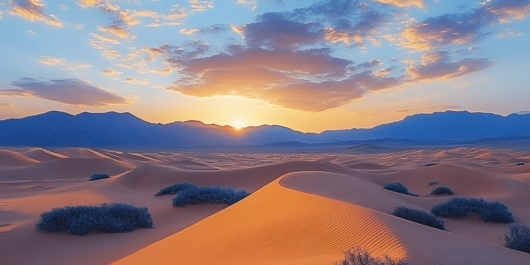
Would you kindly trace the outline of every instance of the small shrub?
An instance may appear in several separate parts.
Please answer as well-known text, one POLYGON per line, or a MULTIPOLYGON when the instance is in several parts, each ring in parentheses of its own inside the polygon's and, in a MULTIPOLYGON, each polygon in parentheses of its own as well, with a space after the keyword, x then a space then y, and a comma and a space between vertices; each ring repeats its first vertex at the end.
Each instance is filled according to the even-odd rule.
POLYGON ((435 163, 429 163, 425 164, 426 167, 431 166, 438 165, 435 163))
POLYGON ((122 203, 116 203, 110 205, 104 204, 101 206, 69 206, 62 208, 53 208, 51 211, 42 213, 35 226, 38 231, 55 232, 62 232, 66 231, 73 235, 83 235, 88 233, 93 230, 109 233, 119 233, 132 231, 137 227, 153 228, 153 221, 146 207, 136 207, 122 203))
POLYGON ((358 246, 357 247, 353 247, 343 252, 344 256, 344 260, 333 263, 336 265, 410 265, 403 260, 397 260, 393 259, 386 254, 380 257, 376 257, 372 256, 370 252, 358 246))
POLYGON ((177 196, 173 200, 173 205, 177 207, 182 207, 189 204, 189 205, 205 203, 216 204, 226 204, 231 205, 248 196, 249 194, 248 192, 242 189, 238 191, 231 188, 225 188, 217 186, 211 186, 209 187, 195 187, 184 189, 178 192, 177 196))
POLYGON ((389 183, 386 183, 383 185, 384 189, 408 195, 416 197, 420 197, 417 194, 409 192, 407 188, 402 183, 398 182, 393 182, 389 183))
POLYGON ((468 212, 477 213, 481 216, 479 218, 485 222, 508 223, 515 221, 513 215, 506 205, 498 202, 490 202, 486 201, 482 198, 478 199, 469 197, 465 198, 461 197, 453 198, 444 203, 433 206, 431 213, 439 217, 458 218, 463 218, 467 216, 468 212))
POLYGON ((444 221, 439 219, 435 216, 426 212, 421 210, 415 209, 400 206, 395 208, 393 215, 404 219, 424 225, 428 226, 442 230, 445 230, 444 221))
POLYGON ((434 185, 438 183, 436 180, 430 180, 426 183, 430 186, 434 185))
POLYGON ((517 166, 521 166, 526 164, 523 162, 519 162, 515 165, 517 166))
POLYGON ((95 173, 91 175, 89 181, 99 180, 101 179, 105 179, 111 177, 107 174, 103 173, 95 173))
POLYGON ((452 195, 454 194, 452 190, 449 188, 445 186, 439 186, 437 187, 431 191, 430 195, 444 195, 444 194, 448 195, 452 195))
POLYGON ((180 182, 182 183, 177 183, 166 187, 162 189, 155 194, 155 196, 160 196, 168 194, 172 194, 172 195, 176 194, 181 191, 190 188, 197 188, 197 186, 189 182, 180 182))
POLYGON ((530 253, 530 226, 521 225, 517 224, 513 224, 515 225, 510 226, 509 230, 505 236, 504 241, 506 247, 523 252, 530 253))

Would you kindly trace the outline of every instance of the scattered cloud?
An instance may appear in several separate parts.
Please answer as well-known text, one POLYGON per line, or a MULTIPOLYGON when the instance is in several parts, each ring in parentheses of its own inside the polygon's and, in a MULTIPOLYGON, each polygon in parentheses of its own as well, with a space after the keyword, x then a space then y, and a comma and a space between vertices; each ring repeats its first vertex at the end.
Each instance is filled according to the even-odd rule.
POLYGON ((121 42, 119 40, 115 38, 102 36, 94 33, 90 33, 90 35, 100 41, 108 42, 114 44, 120 44, 121 42))
POLYGON ((406 70, 412 79, 426 81, 442 79, 453 79, 489 68, 493 64, 490 60, 483 58, 466 58, 459 61, 453 61, 449 56, 448 52, 442 52, 429 53, 422 55, 422 59, 420 65, 416 65, 416 63, 409 61, 411 64, 406 70))
POLYGON ((52 80, 48 81, 41 81, 30 78, 23 78, 11 83, 12 86, 17 88, 0 90, 0 95, 9 96, 16 96, 40 98, 72 105, 97 106, 105 106, 117 104, 127 104, 131 103, 131 100, 114 93, 104 90, 85 81, 73 78, 73 79, 52 80))
POLYGON ((197 12, 202 12, 206 10, 214 7, 213 4, 214 1, 213 0, 209 1, 205 0, 202 1, 198 0, 188 0, 192 11, 197 12))
POLYGON ((28 33, 32 34, 36 34, 37 33, 31 30, 28 30, 28 33))
POLYGON ((412 23, 406 27, 406 29, 399 34, 399 44, 403 47, 418 51, 422 51, 431 50, 449 44, 456 44, 461 45, 470 43, 476 41, 485 36, 491 33, 485 30, 496 22, 506 23, 514 19, 522 19, 530 13, 530 0, 488 0, 484 2, 480 2, 478 7, 470 11, 462 13, 448 13, 434 17, 430 17, 422 21, 412 23))
POLYGON ((0 21, 3 17, 3 11, 0 10, 0 21))
POLYGON ((98 28, 100 31, 115 35, 116 36, 120 38, 128 38, 130 34, 126 28, 122 25, 116 24, 107 27, 99 26, 98 28))
POLYGON ((257 0, 237 0, 237 4, 246 6, 250 8, 250 9, 254 11, 258 9, 259 7, 257 0))
POLYGON ((44 11, 44 4, 38 0, 10 0, 9 3, 11 7, 10 14, 14 16, 19 16, 31 21, 41 21, 53 26, 59 27, 63 27, 63 23, 56 18, 54 14, 46 14, 44 11))
POLYGON ((103 73, 110 76, 119 75, 123 73, 121 72, 120 72, 114 69, 110 68, 106 69, 105 70, 104 68, 103 73))
POLYGON ((91 65, 90 64, 78 63, 72 63, 65 60, 65 59, 46 56, 42 56, 39 61, 41 63, 45 65, 54 66, 65 66, 61 69, 66 70, 71 70, 82 69, 91 67, 91 65))
POLYGON ((501 32, 496 35, 501 38, 508 37, 519 37, 523 36, 523 33, 521 32, 514 32, 514 31, 510 29, 507 29, 503 32, 501 32))
POLYGON ((113 49, 110 48, 106 43, 106 42, 98 40, 92 40, 89 40, 89 45, 101 51, 103 56, 109 59, 115 59, 121 57, 121 54, 117 51, 113 49))
POLYGON ((385 4, 389 4, 397 6, 402 8, 412 6, 423 7, 424 5, 423 0, 372 0, 378 2, 385 4))
POLYGON ((199 31, 199 29, 198 28, 184 29, 184 28, 180 30, 180 33, 183 34, 187 35, 191 35, 199 31))
POLYGON ((139 80, 134 78, 127 78, 123 80, 123 82, 130 83, 145 85, 149 84, 149 81, 146 79, 139 80))

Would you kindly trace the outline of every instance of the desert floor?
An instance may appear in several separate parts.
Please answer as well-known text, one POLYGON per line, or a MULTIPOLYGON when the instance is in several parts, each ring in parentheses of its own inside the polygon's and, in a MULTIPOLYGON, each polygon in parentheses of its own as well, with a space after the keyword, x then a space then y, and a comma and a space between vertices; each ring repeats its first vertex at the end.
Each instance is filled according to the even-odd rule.
POLYGON ((376 255, 387 253, 392 257, 405 259, 412 264, 530 264, 530 255, 502 247, 502 240, 510 224, 484 223, 475 214, 462 219, 445 219, 446 232, 391 216, 394 207, 403 206, 430 211, 433 205, 449 200, 450 196, 429 196, 433 188, 440 185, 449 186, 459 196, 481 197, 506 204, 514 214, 517 223, 530 225, 530 151, 463 147, 397 149, 366 145, 350 149, 345 147, 305 149, 230 150, 165 152, 147 151, 140 152, 76 148, 54 149, 30 148, 5 148, 0 150, 0 264, 284 264, 331 264, 343 257, 342 251, 354 246, 362 246, 376 255), (152 229, 138 229, 129 233, 115 234, 93 233, 83 236, 35 231, 35 224, 41 213, 58 207, 119 202, 148 207, 156 226, 152 229), (247 190, 253 194, 233 205, 196 205, 179 208, 171 206, 172 196, 153 197, 154 193, 166 186, 187 180, 198 185, 217 185, 247 190), (382 183, 400 181, 420 197, 413 197, 382 189, 382 183), (88 181, 91 173, 109 173, 110 179, 88 181), (437 185, 427 185, 430 180, 435 180, 437 185))

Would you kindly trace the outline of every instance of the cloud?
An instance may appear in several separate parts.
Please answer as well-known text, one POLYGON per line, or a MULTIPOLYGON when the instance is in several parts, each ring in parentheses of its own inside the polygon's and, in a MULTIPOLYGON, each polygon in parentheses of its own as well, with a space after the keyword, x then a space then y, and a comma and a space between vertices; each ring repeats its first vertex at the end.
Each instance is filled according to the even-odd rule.
POLYGON ((237 46, 232 46, 226 54, 220 54, 208 57, 191 59, 184 63, 179 75, 184 76, 167 89, 178 91, 187 95, 202 97, 208 97, 218 95, 234 95, 265 100, 270 103, 283 106, 287 108, 316 112, 341 106, 361 97, 367 92, 385 89, 397 85, 401 82, 398 78, 390 77, 377 77, 369 70, 356 73, 351 72, 354 67, 352 61, 330 56, 330 49, 294 50, 271 50, 259 48, 251 48, 247 49, 237 46))
POLYGON ((456 105, 435 105, 433 106, 423 107, 419 108, 405 109, 395 111, 395 112, 402 113, 415 112, 413 113, 427 112, 440 111, 444 111, 454 109, 459 109, 463 107, 456 105))
POLYGON ((402 8, 405 7, 412 6, 423 7, 424 5, 423 0, 372 0, 374 1, 386 4, 391 4, 402 8))
POLYGON ((214 1, 213 0, 209 1, 203 0, 204 1, 196 0, 188 0, 192 11, 197 12, 202 12, 206 10, 214 7, 213 4, 214 1))
POLYGON ((0 107, 11 107, 15 105, 12 103, 0 102, 0 107))
POLYGON ((90 35, 100 41, 108 42, 114 44, 120 44, 121 42, 119 40, 115 38, 102 36, 94 33, 90 33, 90 35))
POLYGON ((131 103, 130 100, 111 92, 106 91, 87 82, 77 79, 68 79, 45 81, 41 81, 30 78, 23 78, 11 83, 12 86, 17 87, 14 89, 0 90, 0 95, 11 96, 34 97, 63 103, 73 105, 96 106, 105 106, 117 104, 127 104, 131 103))
POLYGON ((110 76, 116 75, 119 75, 123 73, 121 72, 120 72, 114 69, 110 68, 106 69, 105 70, 104 68, 103 73, 110 76))
POLYGON ((65 59, 46 56, 42 56, 39 61, 41 63, 45 65, 54 66, 64 66, 63 70, 73 70, 87 68, 91 67, 91 65, 90 64, 78 63, 72 63, 65 60, 65 59))
POLYGON ((115 59, 121 57, 121 55, 118 51, 111 49, 104 41, 96 40, 92 40, 94 39, 90 40, 89 41, 89 45, 101 51, 104 57, 108 58, 109 59, 115 59))
POLYGON ((511 37, 511 38, 515 37, 519 37, 523 36, 523 32, 514 32, 514 31, 510 29, 507 29, 503 32, 501 32, 496 35, 501 38, 507 37, 511 37))
POLYGON ((323 1, 306 8, 295 9, 291 12, 270 12, 258 16, 255 22, 239 26, 232 26, 232 30, 241 35, 247 44, 254 47, 285 48, 299 47, 305 45, 311 45, 325 42, 336 43, 343 42, 348 45, 358 46, 364 49, 366 39, 377 45, 379 44, 379 30, 384 29, 391 15, 368 7, 360 1, 353 1, 337 0, 335 1, 323 1))
POLYGON ((406 27, 406 29, 399 34, 399 42, 400 46, 414 50, 419 51, 431 50, 445 45, 452 44, 462 45, 476 41, 490 33, 484 30, 489 26, 494 24, 498 21, 505 23, 513 19, 522 19, 530 13, 530 0, 488 0, 482 3, 476 8, 464 13, 448 13, 434 17, 430 17, 422 21, 416 22, 406 27))
POLYGON ((406 70, 412 79, 417 80, 429 81, 434 80, 445 79, 445 80, 457 78, 466 75, 483 70, 490 67, 493 63, 489 60, 484 58, 466 58, 459 61, 454 61, 450 59, 447 52, 436 52, 423 55, 420 65, 410 62, 411 64, 406 70))
POLYGON ((123 80, 123 82, 130 83, 145 85, 149 84, 149 81, 146 79, 139 80, 134 78, 127 78, 123 80))
POLYGON ((109 33, 121 38, 128 38, 130 34, 126 28, 122 25, 117 24, 113 25, 106 27, 99 26, 98 29, 103 32, 109 33))
POLYGON ((0 10, 0 21, 3 17, 3 11, 0 10))
POLYGON ((53 26, 59 27, 63 27, 62 22, 57 19, 54 14, 49 14, 49 15, 44 12, 44 4, 37 0, 10 0, 9 3, 11 7, 10 14, 15 16, 19 16, 31 21, 41 21, 53 26))
POLYGON ((184 28, 180 30, 180 33, 183 34, 187 35, 191 35, 201 30, 197 29, 199 28, 184 29, 184 28))
POLYGON ((256 0, 237 0, 237 4, 246 6, 250 8, 254 11, 258 9, 259 7, 259 6, 256 0))

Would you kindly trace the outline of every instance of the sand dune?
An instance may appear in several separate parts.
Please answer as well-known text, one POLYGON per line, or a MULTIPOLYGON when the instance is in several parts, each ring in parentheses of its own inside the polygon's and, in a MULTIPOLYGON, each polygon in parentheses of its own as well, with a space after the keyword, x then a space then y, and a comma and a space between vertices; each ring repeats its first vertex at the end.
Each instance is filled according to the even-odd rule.
POLYGON ((22 153, 28 157, 36 160, 42 162, 46 161, 55 160, 63 158, 67 158, 69 156, 67 156, 50 151, 45 149, 39 148, 33 148, 30 150, 22 153))
POLYGON ((252 153, 248 152, 184 153, 161 152, 153 153, 129 152, 99 149, 69 148, 52 152, 38 147, 0 150, 0 264, 211 264, 329 264, 342 257, 341 251, 357 244, 377 254, 386 252, 396 258, 404 258, 414 264, 525 264, 530 255, 505 248, 498 239, 504 235, 510 224, 483 223, 474 214, 461 220, 445 219, 447 231, 442 231, 397 218, 390 214, 396 206, 405 206, 429 211, 433 205, 446 201, 451 197, 428 195, 438 185, 448 186, 459 196, 481 197, 506 204, 515 215, 517 223, 530 225, 530 164, 516 166, 516 161, 527 161, 529 152, 510 150, 466 147, 449 149, 433 148, 407 150, 379 149, 329 151, 325 149, 302 153, 280 152, 252 153), (121 202, 148 207, 156 227, 122 234, 90 234, 83 237, 36 232, 34 225, 40 214, 53 208, 71 205, 94 205, 121 202), (176 208, 171 205, 171 196, 153 197, 154 193, 166 185, 189 180, 198 185, 215 185, 246 189, 254 194, 233 205, 198 205, 176 208), (381 184, 397 180, 422 197, 417 198, 384 190, 381 184), (109 179, 88 182, 89 175, 98 172, 111 174, 109 179), (437 180, 437 185, 427 185, 429 180, 437 180), (434 166, 424 166, 434 162, 434 166))
POLYGON ((404 257, 406 252, 393 233, 371 210, 358 206, 283 188, 275 181, 244 200, 176 234, 149 246, 136 253, 112 264, 172 264, 177 260, 183 264, 326 264, 341 258, 341 251, 353 245, 362 245, 377 254, 386 253, 398 258, 404 257))
POLYGON ((20 153, 11 151, 9 150, 0 150, 0 166, 16 167, 21 166, 29 165, 38 163, 40 162, 36 160, 28 157, 20 153))

